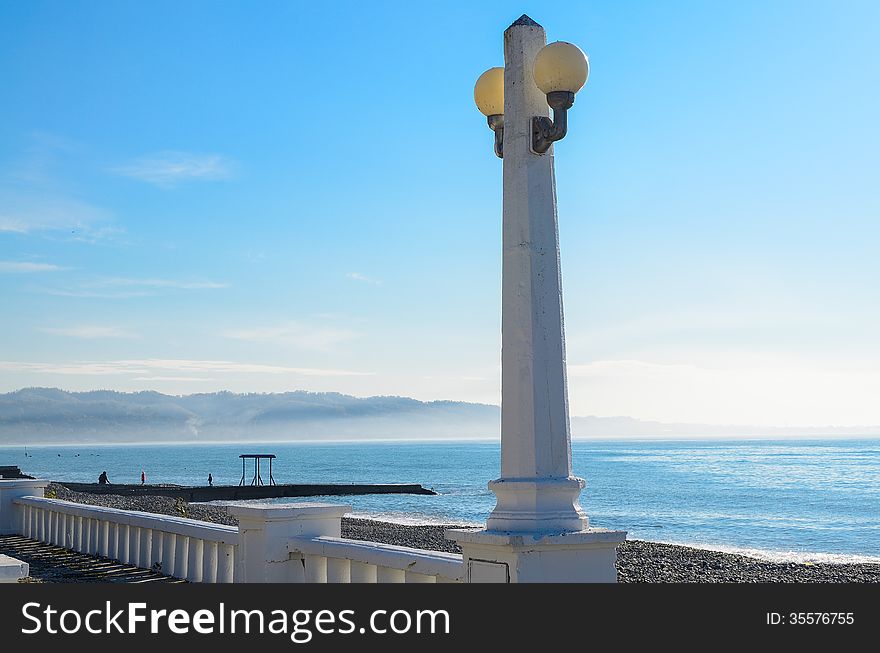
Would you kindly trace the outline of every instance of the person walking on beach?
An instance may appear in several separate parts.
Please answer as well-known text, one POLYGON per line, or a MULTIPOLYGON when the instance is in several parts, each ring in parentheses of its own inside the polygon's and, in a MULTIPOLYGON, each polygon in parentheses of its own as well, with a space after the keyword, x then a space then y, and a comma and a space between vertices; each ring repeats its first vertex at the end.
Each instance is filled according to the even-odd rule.
POLYGON ((213 478, 211 473, 209 473, 208 478, 208 482, 209 486, 213 486, 213 478))
POLYGON ((107 476, 107 472, 103 470, 98 479, 99 484, 104 485, 109 485, 110 483, 107 476))
POLYGON ((142 470, 141 475, 141 485, 144 485, 146 480, 145 471, 142 470))

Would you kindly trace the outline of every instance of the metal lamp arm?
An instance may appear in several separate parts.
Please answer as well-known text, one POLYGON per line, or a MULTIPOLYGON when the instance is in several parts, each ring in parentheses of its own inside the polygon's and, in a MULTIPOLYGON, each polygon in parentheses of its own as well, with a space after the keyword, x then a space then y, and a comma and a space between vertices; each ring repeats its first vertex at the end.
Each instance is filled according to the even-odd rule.
POLYGON ((574 93, 563 91, 547 93, 547 100, 553 112, 553 119, 543 116, 532 117, 532 150, 538 154, 547 153, 552 143, 564 138, 567 133, 567 111, 574 103, 574 93))
POLYGON ((487 116, 487 120, 489 127, 494 131, 494 149, 496 156, 503 159, 503 143, 504 121, 504 114, 496 114, 494 115, 487 116))

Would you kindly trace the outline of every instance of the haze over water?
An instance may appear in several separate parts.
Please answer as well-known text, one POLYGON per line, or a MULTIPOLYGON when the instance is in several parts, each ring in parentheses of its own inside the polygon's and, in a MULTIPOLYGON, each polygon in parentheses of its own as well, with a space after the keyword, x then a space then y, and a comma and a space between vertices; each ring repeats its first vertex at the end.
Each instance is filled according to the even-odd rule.
MULTIPOLYGON (((870 559, 880 563, 880 439, 845 440, 727 441, 573 441, 573 473, 588 480, 581 502, 593 525, 628 531, 628 538, 678 543, 745 552, 775 559, 846 561, 870 559)), ((485 483, 499 475, 499 446, 497 442, 374 442, 354 443, 123 445, 89 445, 29 447, 26 459, 23 447, 0 447, 0 464, 17 464, 33 476, 92 483, 104 469, 113 483, 138 483, 143 469, 149 483, 205 484, 209 471, 217 484, 239 484, 242 472, 238 453, 269 452, 279 455, 272 469, 277 483, 420 483, 437 491, 439 496, 382 495, 327 498, 323 500, 351 504, 356 515, 413 523, 482 524, 495 503, 485 483)), ((263 479, 268 483, 268 469, 263 466, 263 479)), ((248 468, 245 481, 249 483, 253 472, 248 468)))

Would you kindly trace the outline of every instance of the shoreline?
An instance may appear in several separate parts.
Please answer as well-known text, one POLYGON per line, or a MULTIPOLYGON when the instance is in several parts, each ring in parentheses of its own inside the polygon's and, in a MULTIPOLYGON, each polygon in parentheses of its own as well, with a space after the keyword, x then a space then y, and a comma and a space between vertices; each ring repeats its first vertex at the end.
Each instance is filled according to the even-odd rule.
MULTIPOLYGON (((618 582, 651 583, 677 582, 694 583, 796 582, 817 583, 880 583, 880 563, 774 562, 740 554, 681 545, 627 539, 618 549, 618 582)), ((421 525, 401 524, 358 516, 342 518, 342 536, 348 538, 460 554, 459 546, 445 537, 445 531, 450 528, 478 528, 473 525, 449 524, 431 524, 421 525)), ((72 491, 60 484, 52 482, 47 489, 47 494, 53 494, 56 498, 87 504, 187 517, 215 523, 237 525, 237 521, 220 506, 186 502, 158 496, 127 496, 107 494, 97 495, 72 491)))

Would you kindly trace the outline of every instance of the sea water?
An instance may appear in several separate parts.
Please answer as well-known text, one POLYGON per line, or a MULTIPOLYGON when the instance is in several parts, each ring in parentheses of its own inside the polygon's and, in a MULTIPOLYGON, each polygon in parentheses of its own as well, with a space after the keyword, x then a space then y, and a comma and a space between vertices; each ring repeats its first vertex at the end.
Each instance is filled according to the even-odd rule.
MULTIPOLYGON (((774 560, 857 561, 880 562, 880 439, 851 440, 751 441, 573 441, 573 472, 588 482, 580 501, 592 525, 628 531, 628 538, 675 543, 750 554, 774 560)), ((240 483, 243 474, 239 453, 276 453, 272 471, 276 483, 421 483, 439 495, 375 495, 319 498, 352 506, 355 515, 408 523, 483 524, 494 505, 494 497, 485 483, 499 476, 500 455, 498 442, 464 442, 403 442, 39 446, 0 447, 0 465, 15 464, 34 477, 93 483, 105 469, 112 483, 139 483, 142 470, 149 483, 206 484, 210 472, 216 485, 240 483)), ((252 482, 252 461, 244 470, 244 483, 252 482)), ((268 464, 261 465, 262 480, 268 484, 268 464)))

